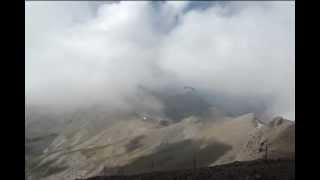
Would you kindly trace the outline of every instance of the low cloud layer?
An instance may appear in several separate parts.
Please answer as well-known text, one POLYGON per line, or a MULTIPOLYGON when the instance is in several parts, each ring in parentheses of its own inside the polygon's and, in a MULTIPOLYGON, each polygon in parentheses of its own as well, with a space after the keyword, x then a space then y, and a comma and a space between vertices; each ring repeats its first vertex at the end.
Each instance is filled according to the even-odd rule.
POLYGON ((95 3, 83 2, 26 2, 26 92, 27 102, 35 104, 67 105, 74 106, 99 103, 105 103, 112 107, 118 107, 131 109, 135 107, 144 107, 153 110, 161 110, 163 105, 159 99, 149 94, 140 95, 142 87, 155 91, 179 90, 186 86, 191 86, 204 93, 211 95, 222 93, 238 97, 257 97, 268 100, 266 112, 270 115, 281 115, 292 120, 295 120, 295 41, 294 2, 234 2, 216 3, 176 2, 122 1, 124 2, 95 3))

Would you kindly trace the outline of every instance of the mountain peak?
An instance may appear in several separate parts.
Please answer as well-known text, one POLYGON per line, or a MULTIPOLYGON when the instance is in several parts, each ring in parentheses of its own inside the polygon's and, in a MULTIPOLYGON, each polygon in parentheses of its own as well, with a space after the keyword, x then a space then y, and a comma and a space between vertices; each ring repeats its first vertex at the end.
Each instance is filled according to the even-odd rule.
POLYGON ((272 127, 276 127, 284 124, 292 124, 292 122, 280 116, 278 116, 274 118, 270 121, 269 125, 272 127))

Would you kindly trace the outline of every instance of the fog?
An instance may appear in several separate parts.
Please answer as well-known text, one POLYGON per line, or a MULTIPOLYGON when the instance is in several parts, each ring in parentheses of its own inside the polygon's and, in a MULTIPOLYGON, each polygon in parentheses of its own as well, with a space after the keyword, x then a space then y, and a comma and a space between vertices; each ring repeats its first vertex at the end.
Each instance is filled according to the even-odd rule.
POLYGON ((130 110, 142 109, 140 111, 162 112, 166 104, 154 92, 165 94, 183 93, 185 85, 195 88, 197 93, 212 103, 218 101, 225 106, 231 105, 249 107, 246 111, 255 110, 250 106, 261 103, 266 107, 262 110, 270 116, 280 115, 295 121, 295 6, 294 2, 266 2, 242 1, 218 3, 177 2, 171 1, 165 2, 131 1, 100 3, 82 2, 29 2, 25 4, 26 14, 26 99, 28 104, 57 106, 58 107, 77 107, 95 104, 105 104, 109 107, 130 110), (237 99, 238 104, 233 104, 233 99, 237 99))

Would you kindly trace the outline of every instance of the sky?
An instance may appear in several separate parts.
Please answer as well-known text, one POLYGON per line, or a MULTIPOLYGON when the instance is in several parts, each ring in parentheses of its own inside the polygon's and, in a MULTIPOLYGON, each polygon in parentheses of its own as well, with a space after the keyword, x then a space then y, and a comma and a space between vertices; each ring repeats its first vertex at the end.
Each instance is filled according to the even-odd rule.
POLYGON ((137 97, 140 86, 157 91, 164 91, 168 89, 178 89, 188 85, 200 91, 213 94, 222 92, 229 95, 243 97, 257 97, 268 100, 268 107, 265 112, 273 116, 280 115, 291 120, 295 120, 295 1, 249 1, 213 2, 167 1, 161 2, 137 1, 104 2, 66 1, 48 2, 27 1, 25 5, 26 15, 26 74, 25 79, 26 83, 25 92, 28 103, 39 104, 48 104, 58 106, 78 106, 99 103, 106 103, 111 107, 118 107, 130 109, 140 106, 154 110, 161 110, 163 105, 161 101, 149 94, 144 94, 143 99, 137 97))

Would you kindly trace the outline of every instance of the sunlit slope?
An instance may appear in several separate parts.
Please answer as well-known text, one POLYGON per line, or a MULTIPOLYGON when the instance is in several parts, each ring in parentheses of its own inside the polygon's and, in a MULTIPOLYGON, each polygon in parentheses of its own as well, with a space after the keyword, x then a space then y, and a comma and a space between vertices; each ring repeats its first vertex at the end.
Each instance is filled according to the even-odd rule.
POLYGON ((42 156, 40 162, 33 168, 33 172, 43 179, 68 179, 83 176, 87 177, 94 176, 103 172, 108 174, 121 173, 132 173, 176 169, 205 166, 209 166, 227 163, 239 160, 247 160, 263 158, 265 154, 263 150, 259 152, 260 144, 266 139, 270 142, 269 151, 270 149, 269 158, 292 157, 294 153, 294 123, 284 120, 275 120, 269 124, 262 124, 255 118, 254 114, 246 114, 235 118, 227 117, 220 121, 214 118, 205 120, 194 117, 186 118, 179 122, 166 125, 161 124, 158 119, 150 117, 146 118, 138 116, 123 116, 121 120, 115 120, 105 124, 101 123, 95 132, 90 121, 77 122, 71 126, 66 126, 65 130, 50 145, 42 156))

